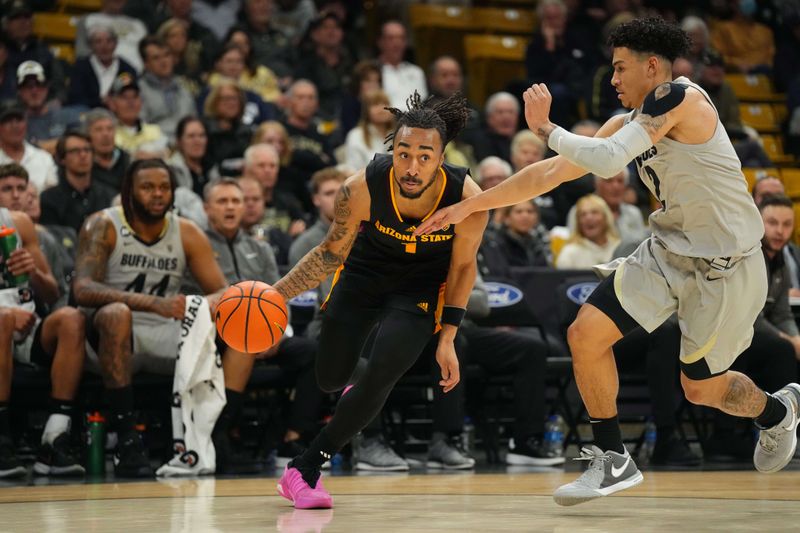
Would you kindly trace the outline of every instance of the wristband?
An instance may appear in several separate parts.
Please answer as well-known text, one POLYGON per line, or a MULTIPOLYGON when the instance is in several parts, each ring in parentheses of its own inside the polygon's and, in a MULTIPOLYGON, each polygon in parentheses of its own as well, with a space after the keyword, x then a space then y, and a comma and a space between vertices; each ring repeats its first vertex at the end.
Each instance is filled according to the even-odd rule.
POLYGON ((445 305, 443 308, 440 323, 444 325, 445 324, 452 325, 456 327, 459 327, 466 313, 466 309, 454 306, 445 305))

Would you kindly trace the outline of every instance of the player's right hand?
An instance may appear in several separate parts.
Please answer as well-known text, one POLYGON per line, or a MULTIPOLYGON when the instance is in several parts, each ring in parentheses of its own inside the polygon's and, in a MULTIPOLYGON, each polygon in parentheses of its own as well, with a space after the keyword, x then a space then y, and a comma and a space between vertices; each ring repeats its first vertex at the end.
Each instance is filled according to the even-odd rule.
POLYGON ((462 201, 458 203, 439 210, 418 226, 414 233, 415 236, 429 234, 438 231, 451 224, 456 224, 468 217, 471 213, 462 201))
POLYGON ((24 337, 28 335, 35 324, 36 320, 36 315, 33 313, 20 308, 11 308, 15 318, 14 331, 24 337))
POLYGON ((158 297, 153 312, 159 315, 167 318, 171 318, 179 320, 183 319, 185 312, 185 295, 180 294, 169 297, 158 297))

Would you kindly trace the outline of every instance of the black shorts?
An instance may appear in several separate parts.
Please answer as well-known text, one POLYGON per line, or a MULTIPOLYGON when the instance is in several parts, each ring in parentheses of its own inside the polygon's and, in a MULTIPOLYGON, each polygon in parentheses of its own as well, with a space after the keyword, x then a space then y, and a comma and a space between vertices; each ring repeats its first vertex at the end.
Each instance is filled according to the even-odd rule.
POLYGON ((586 301, 586 303, 590 304, 597 308, 612 320, 624 337, 640 325, 624 310, 616 294, 614 287, 614 279, 616 272, 601 281, 586 301))

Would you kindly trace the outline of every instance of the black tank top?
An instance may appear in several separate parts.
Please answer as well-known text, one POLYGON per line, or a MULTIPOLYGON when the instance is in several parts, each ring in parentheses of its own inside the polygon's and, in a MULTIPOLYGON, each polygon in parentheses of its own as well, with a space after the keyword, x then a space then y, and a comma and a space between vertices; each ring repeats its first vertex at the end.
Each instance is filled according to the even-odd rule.
MULTIPOLYGON (((366 179, 371 198, 370 219, 362 222, 358 235, 341 273, 345 278, 353 276, 368 283, 362 288, 400 294, 417 294, 437 291, 445 281, 449 267, 455 230, 453 224, 430 235, 416 236, 412 234, 421 220, 403 217, 397 209, 392 186, 394 180, 391 155, 379 154, 366 166, 366 179)), ((465 168, 444 164, 439 170, 444 176, 444 186, 437 203, 429 214, 439 209, 459 202, 462 198, 464 182, 469 170, 465 168)))

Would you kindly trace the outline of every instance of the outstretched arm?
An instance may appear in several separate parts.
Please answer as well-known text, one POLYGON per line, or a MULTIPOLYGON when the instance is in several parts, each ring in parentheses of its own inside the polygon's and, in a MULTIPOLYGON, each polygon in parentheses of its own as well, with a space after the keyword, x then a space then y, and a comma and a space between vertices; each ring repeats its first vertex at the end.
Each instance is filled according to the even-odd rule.
MULTIPOLYGON (((516 204, 541 195, 553 189, 562 183, 576 179, 586 174, 586 170, 572 163, 562 156, 556 156, 529 165, 494 187, 447 208, 438 211, 417 228, 415 234, 425 234, 437 231, 448 224, 457 224, 473 213, 516 204)), ((622 116, 615 116, 608 120, 597 132, 596 137, 605 137, 611 135, 621 127, 624 120, 622 116)), ((526 101, 526 111, 528 106, 526 101)))
POLYGON ((347 179, 336 196, 334 219, 323 242, 306 254, 289 273, 276 282, 274 286, 286 301, 305 291, 316 287, 333 273, 343 264, 349 253, 357 236, 361 221, 369 219, 370 200, 364 170, 347 179))

